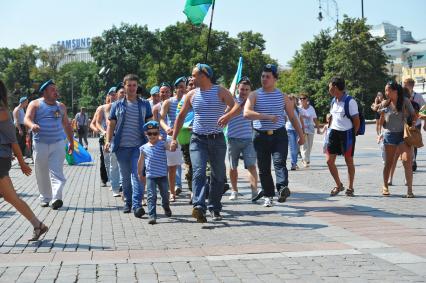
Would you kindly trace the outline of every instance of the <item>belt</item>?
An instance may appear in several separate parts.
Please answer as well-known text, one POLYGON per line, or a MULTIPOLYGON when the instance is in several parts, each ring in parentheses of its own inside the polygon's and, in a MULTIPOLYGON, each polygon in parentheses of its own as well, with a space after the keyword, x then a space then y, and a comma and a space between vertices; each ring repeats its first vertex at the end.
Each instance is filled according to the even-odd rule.
POLYGON ((253 129, 257 132, 261 134, 264 134, 270 136, 279 131, 283 129, 285 127, 283 127, 273 130, 268 130, 264 131, 256 129, 253 129))
POLYGON ((192 133, 199 137, 210 139, 224 138, 224 135, 221 131, 220 133, 210 134, 205 135, 194 133, 192 133))

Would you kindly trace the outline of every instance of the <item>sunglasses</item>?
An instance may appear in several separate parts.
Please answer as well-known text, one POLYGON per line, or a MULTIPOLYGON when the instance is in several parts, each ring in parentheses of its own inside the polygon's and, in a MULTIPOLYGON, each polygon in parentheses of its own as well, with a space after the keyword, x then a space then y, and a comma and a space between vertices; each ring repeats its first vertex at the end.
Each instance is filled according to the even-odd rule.
POLYGON ((147 132, 147 136, 158 136, 159 134, 159 132, 147 132))

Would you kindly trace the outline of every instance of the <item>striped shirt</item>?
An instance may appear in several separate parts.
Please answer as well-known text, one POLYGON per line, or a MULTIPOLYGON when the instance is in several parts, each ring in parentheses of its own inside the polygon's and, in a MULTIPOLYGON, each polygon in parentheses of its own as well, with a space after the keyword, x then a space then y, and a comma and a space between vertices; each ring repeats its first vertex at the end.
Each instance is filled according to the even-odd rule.
POLYGON ((215 134, 220 133, 224 130, 218 125, 219 118, 223 115, 226 108, 226 104, 222 101, 220 99, 218 94, 220 89, 219 85, 213 85, 210 89, 205 91, 201 91, 200 88, 197 88, 194 95, 192 99, 192 104, 194 112, 193 132, 200 135, 215 134))
POLYGON ((137 101, 133 102, 126 100, 127 106, 126 112, 125 114, 124 121, 120 143, 119 147, 139 147, 143 142, 143 137, 138 129, 139 129, 139 110, 137 101))
POLYGON ((167 115, 167 124, 171 129, 172 127, 173 129, 176 118, 176 112, 178 104, 180 100, 177 99, 177 97, 173 97, 169 99, 170 103, 169 102, 169 107, 167 115))
POLYGON ((163 177, 167 176, 168 172, 166 152, 165 145, 165 141, 160 140, 154 145, 148 142, 140 147, 140 153, 144 156, 146 172, 146 177, 150 178, 163 177))
POLYGON ((283 93, 277 89, 271 92, 265 92, 261 87, 257 92, 256 102, 254 106, 254 111, 263 114, 278 116, 279 118, 276 124, 269 120, 253 120, 253 127, 258 130, 264 131, 271 130, 275 130, 284 126, 285 123, 284 114, 285 105, 283 93))
POLYGON ((62 120, 64 113, 60 106, 60 102, 55 102, 55 104, 53 105, 46 104, 43 98, 39 98, 39 106, 36 111, 34 119, 34 123, 40 125, 40 131, 37 133, 33 132, 33 141, 48 144, 53 144, 65 139, 66 136, 63 129, 62 120))
MULTIPOLYGON (((235 138, 248 139, 252 137, 252 128, 251 121, 243 117, 243 111, 241 111, 241 113, 237 116, 230 120, 229 124, 228 125, 228 132, 227 136, 230 138, 235 138)), ((241 100, 240 98, 237 98, 236 101, 240 106, 240 109, 244 107, 245 100, 241 100)))

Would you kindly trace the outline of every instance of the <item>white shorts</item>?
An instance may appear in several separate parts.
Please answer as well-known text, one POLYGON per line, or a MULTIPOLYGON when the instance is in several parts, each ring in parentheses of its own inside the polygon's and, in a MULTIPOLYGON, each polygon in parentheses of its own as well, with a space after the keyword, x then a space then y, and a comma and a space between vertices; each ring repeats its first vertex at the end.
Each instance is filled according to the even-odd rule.
MULTIPOLYGON (((178 144, 177 150, 173 152, 166 150, 167 161, 167 165, 170 166, 177 166, 183 164, 183 156, 181 148, 182 147, 178 144)), ((169 143, 171 139, 167 138, 167 140, 169 143)))

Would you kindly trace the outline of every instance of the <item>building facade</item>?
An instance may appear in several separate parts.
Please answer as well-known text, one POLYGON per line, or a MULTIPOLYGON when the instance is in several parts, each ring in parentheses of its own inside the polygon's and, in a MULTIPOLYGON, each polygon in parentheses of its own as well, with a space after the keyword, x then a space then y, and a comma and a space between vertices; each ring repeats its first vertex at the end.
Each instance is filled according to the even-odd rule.
POLYGON ((88 38, 82 38, 66 40, 59 40, 56 44, 65 47, 66 52, 64 57, 59 64, 59 69, 63 65, 68 63, 75 62, 93 62, 94 60, 90 53, 91 38, 87 37, 88 38))

